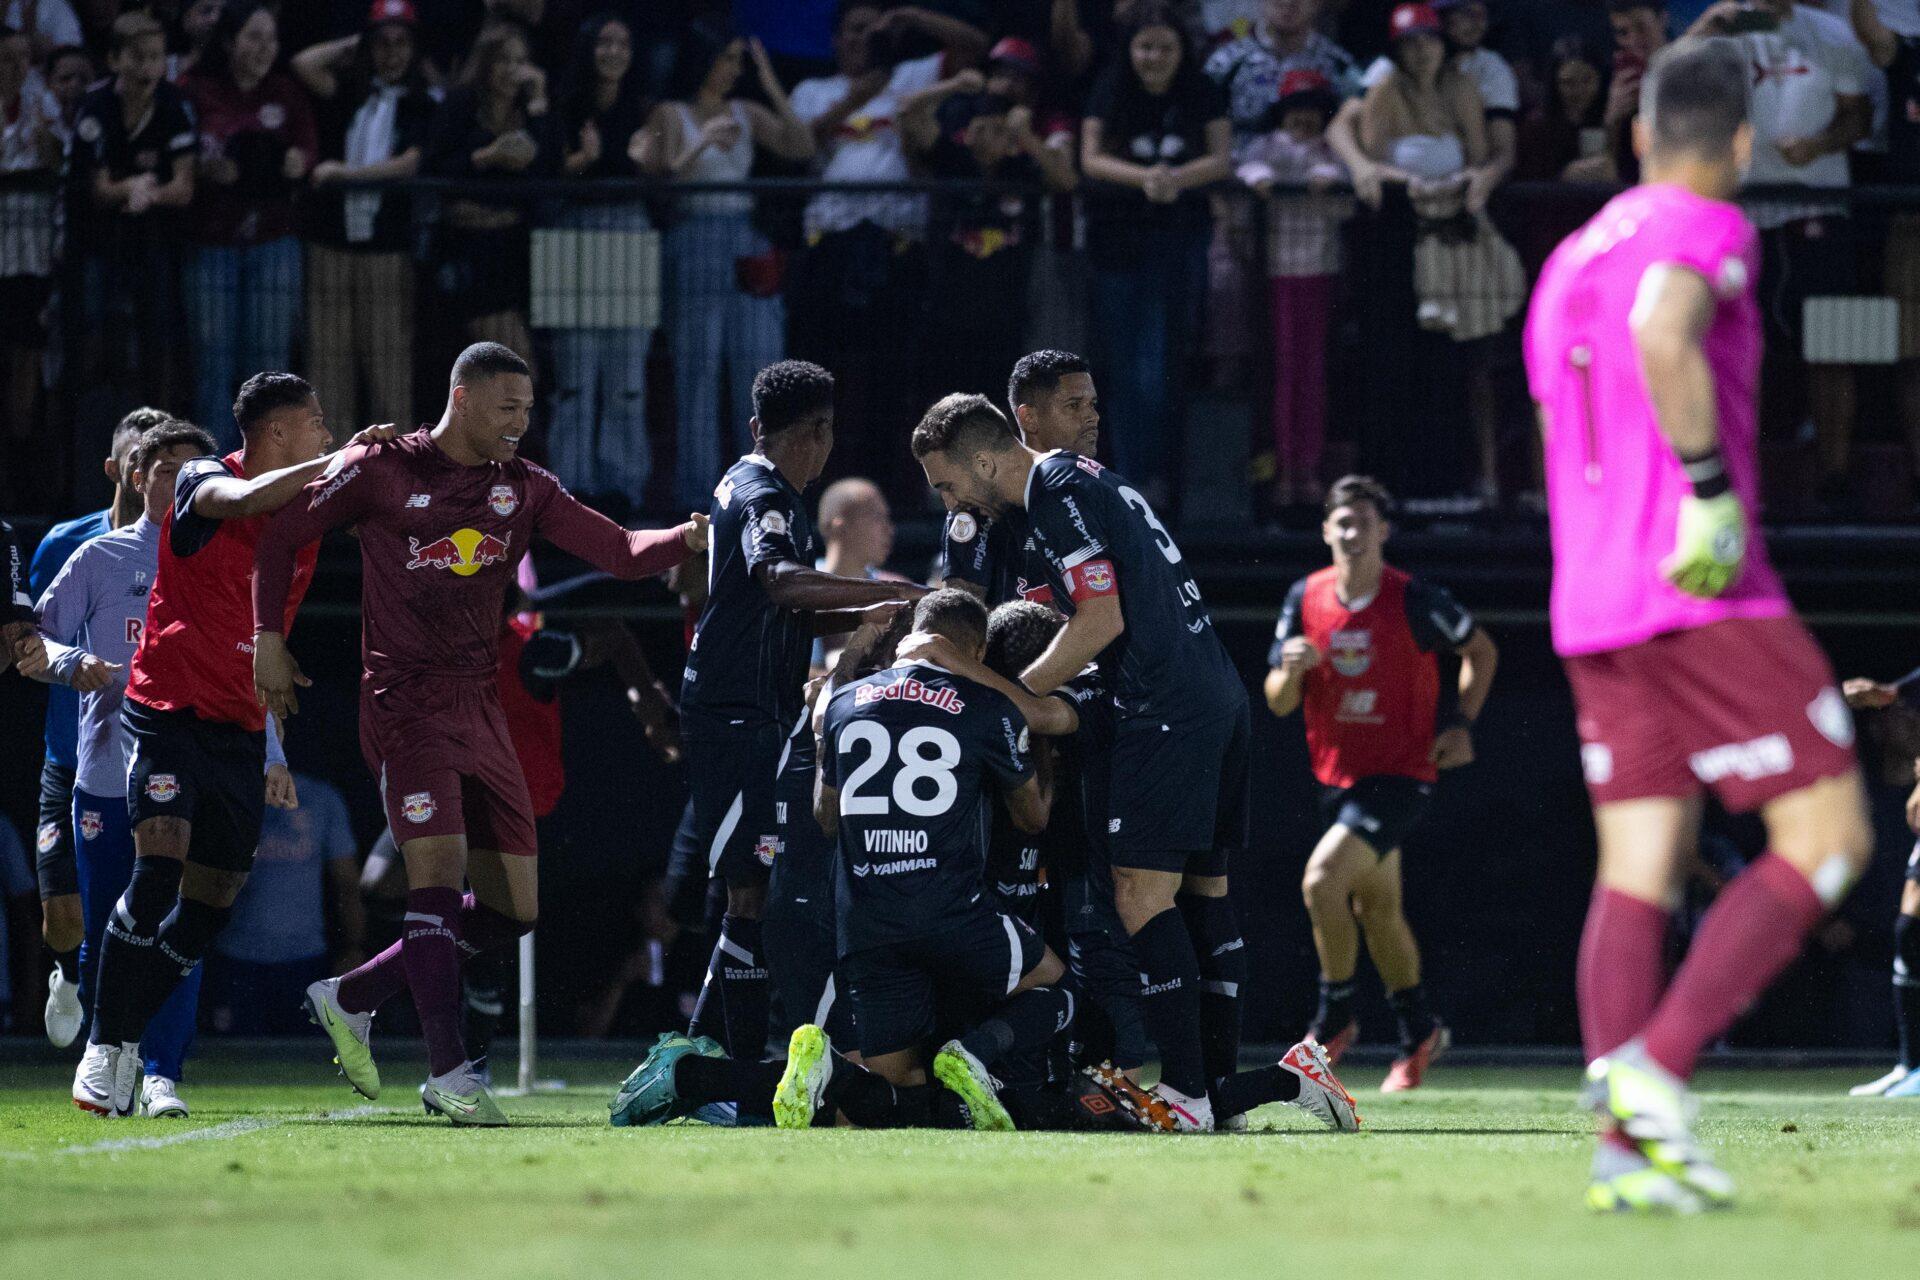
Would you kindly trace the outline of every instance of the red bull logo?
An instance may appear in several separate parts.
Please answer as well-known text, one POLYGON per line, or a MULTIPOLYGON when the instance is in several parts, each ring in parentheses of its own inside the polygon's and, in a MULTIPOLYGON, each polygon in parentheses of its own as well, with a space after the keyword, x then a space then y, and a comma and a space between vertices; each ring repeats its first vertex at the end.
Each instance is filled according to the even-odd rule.
POLYGON ((784 842, 777 836, 766 835, 758 838, 755 848, 756 856, 763 866, 772 866, 776 858, 784 850, 784 842))
POLYGON ((512 487, 506 484, 492 485, 489 497, 489 505, 495 514, 503 518, 511 515, 518 508, 519 500, 512 487))
POLYGON ((432 818, 437 808, 430 793, 426 792, 407 793, 403 798, 402 805, 403 816, 410 822, 416 824, 423 824, 432 818))
POLYGON ((102 812, 91 810, 84 810, 81 815, 79 825, 80 832, 84 839, 91 841, 99 837, 104 827, 102 812))
POLYGON ((170 773, 154 773, 149 776, 144 789, 146 796, 157 803, 168 803, 179 796, 180 788, 176 774, 170 773))
POLYGON ((1333 631, 1329 639, 1329 655, 1332 666, 1340 675, 1351 678, 1361 676, 1370 668, 1372 659, 1370 630, 1362 629, 1333 631))
POLYGON ((502 538, 464 527, 450 535, 422 545, 417 539, 409 537, 408 541, 411 558, 405 567, 411 570, 427 568, 449 569, 458 576, 471 576, 483 568, 507 560, 512 535, 510 531, 502 538))

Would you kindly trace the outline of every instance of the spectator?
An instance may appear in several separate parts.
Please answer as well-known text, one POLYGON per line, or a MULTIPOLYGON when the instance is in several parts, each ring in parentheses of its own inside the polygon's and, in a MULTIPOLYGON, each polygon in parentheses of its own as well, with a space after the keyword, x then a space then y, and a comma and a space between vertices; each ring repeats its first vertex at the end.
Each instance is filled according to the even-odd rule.
POLYGON ((175 52, 169 53, 167 78, 178 83, 200 63, 212 39, 226 0, 189 0, 179 17, 175 52))
POLYGON ((207 961, 204 998, 215 1032, 249 1036, 302 1034, 308 1030, 303 1004, 305 988, 314 981, 359 965, 365 958, 365 919, 359 892, 358 851, 343 798, 333 786, 307 774, 293 774, 298 806, 290 809, 267 806, 253 868, 207 961))
MULTIPOLYGON (((1755 72, 1750 109, 1754 135, 1748 185, 1843 190, 1851 184, 1849 151, 1871 128, 1871 105, 1866 86, 1874 68, 1847 23, 1815 7, 1786 0, 1723 1, 1704 12, 1689 35, 1729 35, 1743 42, 1755 72)), ((1804 310, 1809 299, 1856 292, 1854 227, 1843 202, 1765 200, 1749 203, 1748 214, 1762 233, 1762 277, 1759 290, 1767 329, 1766 409, 1791 415, 1770 425, 1790 432, 1803 421, 1796 410, 1811 418, 1820 475, 1818 494, 1821 505, 1835 513, 1848 506, 1851 439, 1855 416, 1854 374, 1850 365, 1803 360, 1804 310)))
POLYGON ((0 8, 0 23, 24 35, 29 43, 29 64, 37 62, 57 47, 85 44, 85 34, 79 19, 68 0, 7 0, 0 8))
POLYGON ((200 147, 194 118, 182 92, 163 78, 166 56, 164 29, 148 15, 130 12, 115 21, 109 37, 109 65, 114 78, 84 96, 75 126, 69 242, 78 254, 82 299, 75 326, 82 345, 82 381, 109 384, 148 404, 177 404, 180 379, 172 356, 182 327, 180 282, 184 212, 196 189, 193 157, 200 147))
MULTIPOLYGON (((43 319, 51 294, 57 205, 56 180, 64 157, 65 131, 58 103, 31 73, 33 65, 28 38, 23 32, 0 25, 0 180, 9 184, 0 188, 0 413, 7 425, 3 441, 8 472, 24 479, 44 456, 44 449, 34 447, 43 353, 47 337, 43 319)), ((29 498, 23 487, 14 497, 16 502, 29 498)))
MULTIPOLYGON (((674 197, 675 221, 667 236, 668 295, 677 415, 676 509, 701 509, 730 458, 750 450, 751 387, 756 372, 784 356, 786 310, 780 294, 785 259, 753 224, 753 197, 745 191, 719 191, 674 197)), ((695 28, 683 42, 671 100, 660 105, 650 121, 663 171, 673 183, 736 183, 748 178, 760 147, 787 161, 808 161, 815 153, 815 137, 789 102, 759 41, 718 41, 695 28), (732 96, 750 52, 760 87, 771 107, 732 96)))
POLYGON ((1641 81, 1651 57, 1669 42, 1669 17, 1664 0, 1609 0, 1609 17, 1615 41, 1611 79, 1602 120, 1606 141, 1603 152, 1580 160, 1566 172, 1567 180, 1631 185, 1639 181, 1639 164, 1632 143, 1632 124, 1638 117, 1641 81))
POLYGON ((60 122, 69 139, 78 115, 79 105, 96 78, 96 69, 92 58, 85 48, 78 46, 62 46, 49 53, 44 62, 44 80, 60 109, 60 122))
POLYGON ((527 42, 514 25, 502 23, 484 27, 476 41, 458 86, 449 94, 436 117, 424 166, 429 173, 473 182, 474 194, 463 193, 446 201, 438 237, 434 281, 445 313, 462 324, 466 341, 499 341, 528 360, 533 359, 527 321, 530 288, 529 237, 525 208, 519 202, 480 198, 480 184, 540 176, 560 168, 560 146, 548 137, 545 75, 529 61, 527 42))
POLYGON ((293 59, 292 70, 314 96, 320 158, 312 173, 313 197, 305 204, 308 300, 307 373, 329 413, 354 428, 373 422, 413 423, 411 382, 414 326, 413 212, 411 199, 397 190, 340 190, 341 184, 408 179, 417 174, 436 108, 423 79, 416 41, 417 12, 410 0, 374 0, 363 32, 310 47, 293 59))
POLYGON ((290 367, 295 322, 303 302, 301 248, 295 235, 294 192, 314 163, 318 143, 308 96, 292 76, 276 68, 280 53, 275 11, 263 0, 229 0, 201 59, 182 82, 200 126, 199 182, 188 222, 193 249, 186 276, 186 298, 194 345, 196 420, 229 449, 240 441, 230 408, 239 381, 257 371, 290 367))
MULTIPOLYGON (((604 318, 576 316, 573 327, 560 327, 553 333, 554 393, 549 431, 549 459, 562 480, 577 493, 594 496, 615 495, 633 507, 643 503, 653 464, 646 417, 647 363, 654 327, 612 327, 604 318)), ((647 127, 649 105, 635 54, 634 32, 625 20, 601 14, 582 25, 562 84, 558 109, 564 173, 583 180, 632 179, 657 167, 658 142, 647 127)), ((650 269, 635 269, 657 296, 658 249, 645 203, 632 193, 597 193, 570 198, 562 221, 566 227, 635 236, 651 255, 650 269)), ((636 292, 644 286, 640 279, 606 280, 608 288, 636 292)))
POLYGON ((1575 39, 1557 44, 1553 52, 1546 100, 1521 126, 1518 149, 1518 175, 1530 181, 1577 180, 1581 161, 1605 162, 1606 134, 1603 124, 1603 75, 1588 49, 1575 39))
POLYGON ((1141 4, 1125 54, 1107 67, 1090 96, 1082 129, 1082 166, 1089 181, 1088 250, 1092 268, 1095 350, 1113 420, 1125 425, 1114 433, 1116 464, 1157 508, 1173 493, 1171 466, 1180 432, 1174 382, 1185 378, 1205 286, 1210 218, 1205 186, 1230 176, 1231 131, 1225 94, 1201 72, 1183 31, 1163 4, 1141 4))
POLYGON ((1237 172, 1241 180, 1264 197, 1278 186, 1290 188, 1269 208, 1267 266, 1271 284, 1271 330, 1273 346, 1273 430, 1275 479, 1271 497, 1274 508, 1319 504, 1323 495, 1320 471, 1325 438, 1326 398, 1326 339, 1340 262, 1339 223, 1353 212, 1350 198, 1322 195, 1332 185, 1344 182, 1345 172, 1324 136, 1340 101, 1330 82, 1319 72, 1300 68, 1285 75, 1271 120, 1275 127, 1248 146, 1237 172))

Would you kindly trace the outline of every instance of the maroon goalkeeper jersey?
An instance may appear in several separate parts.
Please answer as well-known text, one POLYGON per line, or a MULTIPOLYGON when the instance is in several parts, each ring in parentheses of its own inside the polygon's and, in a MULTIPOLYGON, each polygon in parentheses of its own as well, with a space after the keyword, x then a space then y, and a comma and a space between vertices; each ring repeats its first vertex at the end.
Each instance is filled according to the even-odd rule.
POLYGON ((254 600, 256 628, 273 629, 281 615, 296 551, 337 526, 357 525, 363 566, 363 659, 368 680, 376 693, 415 678, 492 682, 497 671, 505 593, 516 584, 515 572, 535 533, 603 571, 628 579, 660 574, 686 557, 682 529, 627 531, 579 502, 548 471, 522 460, 465 466, 447 456, 424 429, 390 442, 348 449, 269 523, 258 546, 254 600))

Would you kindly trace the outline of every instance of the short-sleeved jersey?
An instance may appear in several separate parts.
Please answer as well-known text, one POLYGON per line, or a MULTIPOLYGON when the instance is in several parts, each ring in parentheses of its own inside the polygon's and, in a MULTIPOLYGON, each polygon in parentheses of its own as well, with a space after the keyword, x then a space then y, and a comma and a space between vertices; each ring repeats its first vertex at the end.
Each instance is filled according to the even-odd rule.
POLYGON ((1667 266, 1694 272, 1711 287, 1718 304, 1703 345, 1713 378, 1721 457, 1751 527, 1756 522, 1759 479, 1755 393, 1761 357, 1761 315, 1754 295, 1759 263, 1757 233, 1738 208, 1671 186, 1640 186, 1618 196, 1551 255, 1533 295, 1524 339, 1528 377, 1541 414, 1554 564, 1550 611, 1554 648, 1564 656, 1637 645, 1659 634, 1730 619, 1783 616, 1791 609, 1759 536, 1751 536, 1742 573, 1717 599, 1685 595, 1661 578, 1659 563, 1673 551, 1678 506, 1691 489, 1675 452, 1661 436, 1629 319, 1650 269, 1667 266))
MULTIPOLYGON (((256 732, 265 728, 265 711, 257 699, 253 683, 254 613, 252 598, 255 553, 270 516, 220 520, 202 515, 192 509, 196 494, 205 483, 223 476, 244 477, 242 452, 221 459, 199 458, 183 463, 176 478, 174 504, 162 519, 157 570, 149 593, 146 624, 131 666, 126 697, 157 710, 191 710, 202 719, 230 722, 256 732)), ((306 547, 294 563, 272 621, 286 634, 312 579, 318 548, 306 547)))
MULTIPOLYGON (((34 549, 27 578, 31 597, 37 599, 78 549, 87 542, 112 531, 112 509, 108 508, 52 526, 34 549)), ((45 727, 46 759, 73 768, 77 760, 78 695, 69 686, 49 685, 45 727)))
POLYGON ((786 561, 810 566, 816 557, 815 534, 801 495, 767 457, 751 453, 730 467, 717 488, 710 514, 709 593, 688 654, 682 689, 682 709, 733 720, 772 722, 785 731, 801 710, 812 640, 809 612, 778 607, 755 576, 756 567, 786 561))
POLYGON ((493 684, 498 676, 506 592, 516 584, 518 567, 535 535, 619 578, 637 578, 663 572, 685 557, 686 547, 677 530, 627 531, 577 501, 550 472, 522 459, 465 466, 447 455, 425 429, 391 441, 343 449, 330 466, 274 517, 262 543, 254 609, 262 629, 276 616, 289 548, 305 548, 307 556, 325 531, 350 524, 357 527, 363 574, 363 658, 367 684, 381 693, 410 679, 437 679, 493 684))
POLYGON ((943 534, 947 577, 980 586, 990 608, 1019 598, 1070 609, 1070 603, 1055 591, 1049 566, 1039 550, 1023 511, 1011 509, 983 526, 969 511, 949 513, 943 534))
POLYGON ((1118 593, 1126 629, 1098 658, 1121 715, 1172 719, 1216 716, 1245 702, 1243 684, 1216 632, 1201 595, 1173 539, 1142 496, 1116 473, 1089 458, 1058 450, 1037 460, 1028 478, 1025 505, 1035 541, 1068 599, 1075 603, 1118 593))
POLYGON ((1474 618, 1443 589, 1387 566, 1372 597, 1348 603, 1339 599, 1337 571, 1329 566, 1295 583, 1285 601, 1269 654, 1269 665, 1280 666, 1284 643, 1299 635, 1313 642, 1323 659, 1303 680, 1302 707, 1314 775, 1325 786, 1347 787, 1366 777, 1391 774, 1434 783, 1438 773, 1429 758, 1442 707, 1453 702, 1442 689, 1435 653, 1456 651, 1475 631, 1474 618))
MULTIPOLYGON (((116 182, 145 173, 163 187, 173 181, 178 167, 191 164, 199 148, 198 124, 184 92, 166 80, 156 86, 149 111, 129 130, 122 98, 111 79, 86 93, 77 110, 70 169, 74 186, 72 234, 88 229, 96 235, 145 236, 177 235, 186 210, 155 207, 135 216, 103 209, 92 198, 92 184, 99 173, 116 182)), ((75 234, 76 245, 87 245, 87 237, 75 234)), ((103 252, 105 242, 93 241, 91 248, 103 252)))
POLYGON ((1016 788, 1032 776, 1026 723, 1005 695, 928 664, 908 661, 837 690, 828 705, 822 736, 820 778, 839 792, 839 818, 834 880, 840 954, 938 933, 952 926, 985 892, 986 849, 982 805, 996 791, 1016 788))

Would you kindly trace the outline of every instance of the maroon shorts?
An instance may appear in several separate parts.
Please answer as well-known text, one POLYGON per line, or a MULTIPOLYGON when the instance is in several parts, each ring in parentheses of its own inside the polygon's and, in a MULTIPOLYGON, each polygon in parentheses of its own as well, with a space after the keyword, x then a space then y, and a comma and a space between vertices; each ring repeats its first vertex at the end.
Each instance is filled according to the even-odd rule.
POLYGON ((362 685, 360 731, 362 753, 380 785, 389 827, 398 845, 417 838, 465 834, 470 848, 533 856, 538 850, 532 804, 494 683, 416 680, 379 693, 362 685))
POLYGON ((1667 633, 1628 648, 1563 659, 1574 697, 1586 783, 1595 806, 1638 798, 1691 796, 1706 787, 1729 811, 1747 812, 1824 778, 1842 776, 1856 768, 1853 722, 1824 656, 1796 617, 1725 621, 1703 627, 1667 633))

